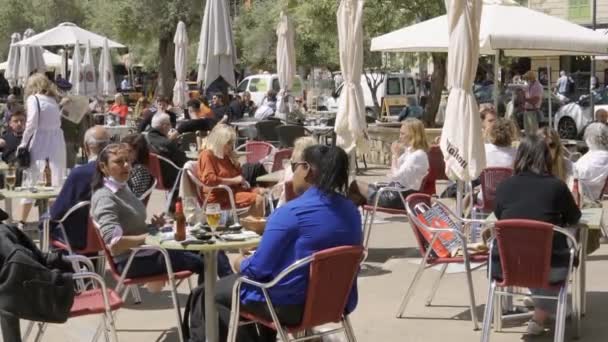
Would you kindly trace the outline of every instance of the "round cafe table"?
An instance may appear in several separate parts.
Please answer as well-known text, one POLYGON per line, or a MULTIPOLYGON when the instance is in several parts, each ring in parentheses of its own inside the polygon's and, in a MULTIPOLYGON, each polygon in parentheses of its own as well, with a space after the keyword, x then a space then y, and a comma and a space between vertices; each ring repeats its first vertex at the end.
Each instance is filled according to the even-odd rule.
POLYGON ((257 237, 239 241, 228 241, 214 238, 216 243, 199 243, 189 242, 184 243, 173 240, 167 240, 161 241, 160 234, 150 235, 146 237, 145 244, 150 245, 159 246, 168 250, 181 250, 197 252, 203 254, 205 273, 204 289, 205 303, 205 325, 207 342, 216 342, 219 340, 218 333, 218 316, 215 301, 215 292, 217 277, 217 253, 221 250, 235 250, 255 247, 259 245, 261 237, 257 237))
MULTIPOLYGON (((8 201, 15 199, 26 199, 37 200, 39 203, 39 210, 43 224, 42 238, 41 245, 41 250, 44 252, 48 251, 50 240, 49 221, 50 219, 47 214, 49 200, 57 197, 61 188, 55 187, 35 186, 37 187, 32 187, 24 188, 18 187, 10 191, 6 189, 0 189, 0 197, 8 201)), ((10 216, 10 208, 6 208, 10 216)))

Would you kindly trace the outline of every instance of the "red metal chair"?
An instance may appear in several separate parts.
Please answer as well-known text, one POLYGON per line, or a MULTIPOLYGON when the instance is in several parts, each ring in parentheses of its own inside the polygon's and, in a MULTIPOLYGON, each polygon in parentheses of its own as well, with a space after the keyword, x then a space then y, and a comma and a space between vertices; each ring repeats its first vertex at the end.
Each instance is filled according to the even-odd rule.
POLYGON ((144 192, 139 198, 144 204, 144 205, 148 206, 147 205, 151 196, 151 194, 153 191, 157 186, 157 179, 155 178, 152 185, 151 185, 149 189, 144 192))
POLYGON ((164 183, 163 180, 160 162, 158 155, 153 153, 149 153, 148 163, 147 166, 150 172, 157 181, 156 186, 157 189, 165 191, 169 191, 170 190, 169 186, 164 183))
POLYGON ((445 164, 444 157, 441 150, 439 145, 432 145, 427 153, 428 158, 429 162, 429 179, 426 185, 426 187, 422 188, 422 192, 427 194, 432 195, 436 194, 436 181, 440 180, 445 181, 449 180, 445 172, 445 164))
POLYGON ((275 151, 275 147, 271 144, 267 142, 261 141, 250 141, 234 149, 237 151, 244 149, 247 153, 246 158, 247 163, 258 163, 275 151))
POLYGON ((340 322, 343 327, 316 335, 318 336, 344 331, 348 341, 352 342, 356 341, 348 316, 344 312, 353 283, 356 279, 363 253, 363 246, 341 246, 317 252, 311 256, 297 261, 284 270, 271 281, 264 283, 256 282, 244 277, 239 278, 234 285, 230 325, 227 340, 231 342, 236 341, 238 326, 253 323, 257 323, 276 330, 282 341, 299 341, 311 339, 312 336, 290 339, 288 333, 292 334, 313 328, 317 326, 333 322, 340 322), (282 326, 275 312, 268 290, 277 284, 287 275, 296 269, 310 265, 309 282, 302 322, 296 326, 282 326), (249 312, 240 311, 240 288, 243 283, 260 288, 264 295, 272 318, 270 322, 249 312), (249 321, 239 324, 239 316, 249 321))
POLYGON ((179 341, 183 342, 183 336, 181 322, 181 315, 177 292, 177 286, 176 281, 187 280, 193 273, 190 271, 185 271, 173 272, 169 255, 166 250, 160 247, 156 246, 143 245, 136 248, 132 248, 127 262, 122 273, 119 272, 114 261, 113 256, 104 242, 99 229, 99 225, 91 218, 95 228, 95 234, 99 242, 102 246, 112 276, 117 282, 114 291, 119 294, 124 302, 131 286, 136 286, 152 282, 162 281, 169 282, 174 308, 176 313, 179 341), (146 250, 153 250, 162 254, 166 265, 167 272, 159 275, 139 277, 126 277, 136 253, 146 250))
MULTIPOLYGON (((573 273, 574 259, 578 252, 578 245, 576 239, 566 230, 548 223, 530 220, 515 219, 496 221, 494 227, 494 239, 491 244, 497 243, 502 273, 502 279, 494 277, 492 273, 492 261, 489 265, 490 283, 484 316, 482 336, 481 342, 488 342, 491 322, 495 318, 495 329, 500 330, 502 315, 500 295, 524 295, 515 291, 515 287, 551 289, 560 290, 557 297, 543 296, 543 298, 557 300, 558 304, 554 337, 554 342, 562 342, 564 337, 568 288, 570 279, 573 273), (571 247, 567 276, 564 281, 552 283, 550 278, 553 238, 554 233, 564 234, 571 247), (496 310, 496 317, 492 316, 493 310, 496 310)), ((580 318, 580 311, 578 295, 573 293, 573 322, 576 330, 575 337, 578 337, 580 318)))
POLYGON ((480 176, 481 191, 483 195, 483 201, 481 205, 475 205, 473 208, 474 215, 478 213, 486 215, 494 211, 495 205, 496 190, 499 184, 513 175, 513 169, 501 167, 491 167, 483 170, 480 176))
POLYGON ((283 162, 284 160, 288 160, 290 159, 292 155, 293 149, 290 148, 286 149, 279 150, 274 153, 272 165, 271 170, 271 172, 275 172, 283 169, 283 162))
MULTIPOLYGON (((406 209, 410 224, 418 245, 422 260, 418 269, 411 283, 404 296, 397 314, 397 318, 401 318, 421 276, 425 270, 433 266, 442 265, 441 271, 439 276, 432 287, 431 292, 426 301, 427 306, 431 304, 440 282, 446 271, 449 264, 464 264, 467 276, 467 282, 469 293, 471 318, 473 322, 475 331, 478 329, 474 291, 472 280, 470 262, 487 262, 488 258, 488 253, 470 254, 467 249, 467 236, 459 230, 447 228, 431 227, 423 223, 419 220, 415 209, 417 205, 423 203, 430 207, 431 203, 432 197, 426 194, 412 194, 407 197, 406 202, 406 209), (437 257, 430 246, 434 245, 438 238, 439 234, 445 232, 449 232, 455 235, 462 251, 463 256, 447 257, 437 257), (431 234, 432 238, 429 243, 422 234, 423 231, 431 234)), ((440 202, 434 200, 432 205, 438 205, 444 210, 457 225, 463 227, 463 232, 467 231, 470 224, 483 224, 483 221, 473 220, 466 220, 458 218, 452 211, 440 202)))
MULTIPOLYGON (((109 329, 112 337, 112 341, 118 341, 114 320, 112 312, 120 308, 125 303, 115 291, 106 288, 105 282, 101 276, 95 273, 86 271, 77 266, 72 277, 73 281, 89 281, 93 285, 92 289, 82 291, 75 295, 73 304, 70 311, 69 318, 73 318, 78 317, 95 314, 103 314, 103 321, 101 326, 101 330, 104 334, 106 342, 110 341, 108 330, 109 329)), ((81 262, 92 271, 94 268, 91 262, 86 257, 77 255, 66 256, 66 258, 78 266, 81 262)), ((38 332, 35 341, 40 341, 45 331, 47 323, 38 323, 38 332)), ((26 330, 23 340, 27 340, 36 322, 30 322, 26 330)), ((96 342, 98 335, 99 329, 92 340, 96 342)))
MULTIPOLYGON (((363 231, 364 241, 363 245, 366 251, 368 248, 369 240, 371 236, 372 225, 375 218, 376 212, 379 212, 392 215, 403 216, 407 216, 407 211, 404 209, 399 209, 387 208, 378 206, 378 202, 381 194, 385 192, 389 192, 393 191, 398 193, 405 209, 406 203, 402 193, 406 189, 395 187, 383 186, 378 189, 373 205, 367 204, 362 207, 364 215, 363 226, 363 231)), ((428 181, 429 178, 427 174, 423 179, 421 183, 421 189, 424 189, 428 181)))

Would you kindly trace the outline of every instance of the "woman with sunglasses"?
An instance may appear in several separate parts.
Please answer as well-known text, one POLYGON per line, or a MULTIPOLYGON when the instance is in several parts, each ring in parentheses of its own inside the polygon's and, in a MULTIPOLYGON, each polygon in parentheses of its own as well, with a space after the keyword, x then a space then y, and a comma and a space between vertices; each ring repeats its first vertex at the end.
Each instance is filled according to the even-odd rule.
MULTIPOLYGON (((362 239, 360 214, 354 204, 345 197, 348 181, 348 156, 340 147, 316 145, 304 149, 302 160, 292 163, 294 169, 293 182, 294 191, 300 196, 275 211, 270 217, 260 244, 255 254, 245 259, 241 258, 236 261, 236 267, 241 273, 221 279, 217 285, 216 299, 220 320, 220 340, 225 342, 230 316, 233 285, 238 277, 245 276, 251 280, 265 282, 270 280, 297 260, 307 257, 318 251, 338 246, 353 245, 361 245, 362 239)), ((287 325, 297 325, 302 319, 308 284, 308 267, 303 267, 292 272, 271 289, 269 293, 280 321, 287 325)), ((247 311, 271 320, 263 294, 259 289, 243 285, 240 294, 241 307, 247 311)), ((260 325, 258 330, 252 325, 239 328, 238 341, 276 341, 276 332, 260 325)), ((357 303, 357 290, 355 281, 345 310, 348 314, 353 311, 357 303)))

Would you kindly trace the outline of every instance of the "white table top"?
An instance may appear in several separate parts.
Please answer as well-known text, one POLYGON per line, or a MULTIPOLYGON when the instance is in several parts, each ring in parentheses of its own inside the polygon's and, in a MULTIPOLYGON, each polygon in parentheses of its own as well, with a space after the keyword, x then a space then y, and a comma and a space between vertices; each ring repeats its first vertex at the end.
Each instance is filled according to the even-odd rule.
POLYGON ((147 235, 146 237, 145 244, 159 246, 169 250, 182 250, 204 252, 208 252, 218 250, 233 250, 245 248, 250 248, 258 246, 261 240, 261 237, 247 239, 242 241, 228 241, 215 239, 215 243, 183 243, 172 240, 160 241, 159 236, 161 235, 147 235))
POLYGON ((256 181, 260 183, 278 183, 283 179, 284 175, 284 170, 279 170, 256 178, 256 181))
POLYGON ((251 120, 252 121, 238 121, 229 123, 233 126, 240 127, 248 127, 253 126, 259 121, 255 121, 251 120))
POLYGON ((46 200, 57 197, 60 191, 60 189, 56 187, 35 187, 37 192, 33 192, 28 188, 21 188, 17 187, 12 191, 5 189, 0 189, 0 196, 11 199, 24 198, 28 199, 41 200, 46 200))
MULTIPOLYGON (((603 208, 584 208, 586 209, 581 209, 582 215, 579 223, 586 226, 591 230, 597 230, 601 229, 601 224, 603 212, 603 208)), ((492 222, 496 222, 496 218, 493 212, 491 215, 486 218, 486 222, 490 223, 492 222)))

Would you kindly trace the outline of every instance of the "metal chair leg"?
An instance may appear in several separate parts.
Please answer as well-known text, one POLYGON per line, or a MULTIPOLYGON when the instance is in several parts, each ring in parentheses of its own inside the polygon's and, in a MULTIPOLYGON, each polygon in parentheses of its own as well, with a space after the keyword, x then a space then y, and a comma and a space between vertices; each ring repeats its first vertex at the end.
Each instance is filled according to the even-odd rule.
POLYGON ((192 277, 189 277, 187 280, 188 288, 189 286, 189 291, 192 292, 193 288, 192 281, 192 277))
POLYGON ((558 302, 556 319, 555 326, 554 338, 554 342, 564 342, 565 328, 566 313, 567 303, 567 291, 568 293, 567 284, 560 289, 560 292, 558 298, 558 302))
POLYGON ((446 270, 447 270, 448 264, 444 264, 441 268, 440 273, 438 277, 435 281, 432 288, 430 293, 426 301, 426 306, 430 306, 432 301, 433 300, 437 290, 438 290, 440 283, 441 280, 445 274, 446 270))
POLYGON ((415 274, 413 279, 408 289, 403 298, 397 314, 397 318, 402 318, 407 305, 413 293, 415 288, 421 277, 423 273, 426 268, 426 258, 423 258, 416 273, 415 274))
POLYGON ((470 305, 471 317, 474 326, 474 330, 479 330, 477 315, 476 311, 476 307, 474 291, 472 277, 472 273, 469 260, 465 258, 465 267, 468 287, 470 300, 470 305))
POLYGON ((495 295, 496 286, 495 282, 491 281, 488 292, 488 298, 486 304, 484 315, 484 318, 482 326, 482 331, 481 342, 488 342, 489 340, 490 331, 491 327, 491 323, 493 319, 492 315, 493 311, 494 293, 495 295))
POLYGON ((179 340, 180 342, 184 342, 183 338, 182 323, 181 313, 179 304, 177 291, 175 285, 174 279, 171 275, 171 277, 169 277, 169 281, 171 289, 172 299, 176 314, 178 332, 179 336, 179 340))
POLYGON ((494 297, 494 302, 489 304, 494 306, 493 310, 494 312, 494 331, 499 333, 502 329, 502 308, 503 299, 501 294, 497 294, 495 293, 493 297, 494 297))
POLYGON ((134 301, 135 304, 141 304, 142 302, 142 300, 141 295, 139 290, 139 286, 135 285, 131 285, 133 286, 129 286, 131 294, 132 294, 134 301))
POLYGON ((348 342, 357 342, 356 337, 349 318, 348 316, 345 316, 344 315, 342 324, 343 323, 345 330, 345 332, 348 342))
POLYGON ((23 341, 27 341, 30 335, 33 330, 35 323, 34 321, 30 321, 28 324, 22 339, 23 341))
POLYGON ((371 236, 371 232, 373 225, 375 217, 375 209, 370 216, 369 214, 369 219, 368 223, 366 227, 367 229, 364 233, 364 242, 363 246, 366 251, 368 249, 369 241, 371 236))
POLYGON ((42 340, 42 336, 43 336, 46 329, 47 324, 45 323, 39 323, 39 329, 37 334, 34 340, 35 342, 39 342, 42 340))

